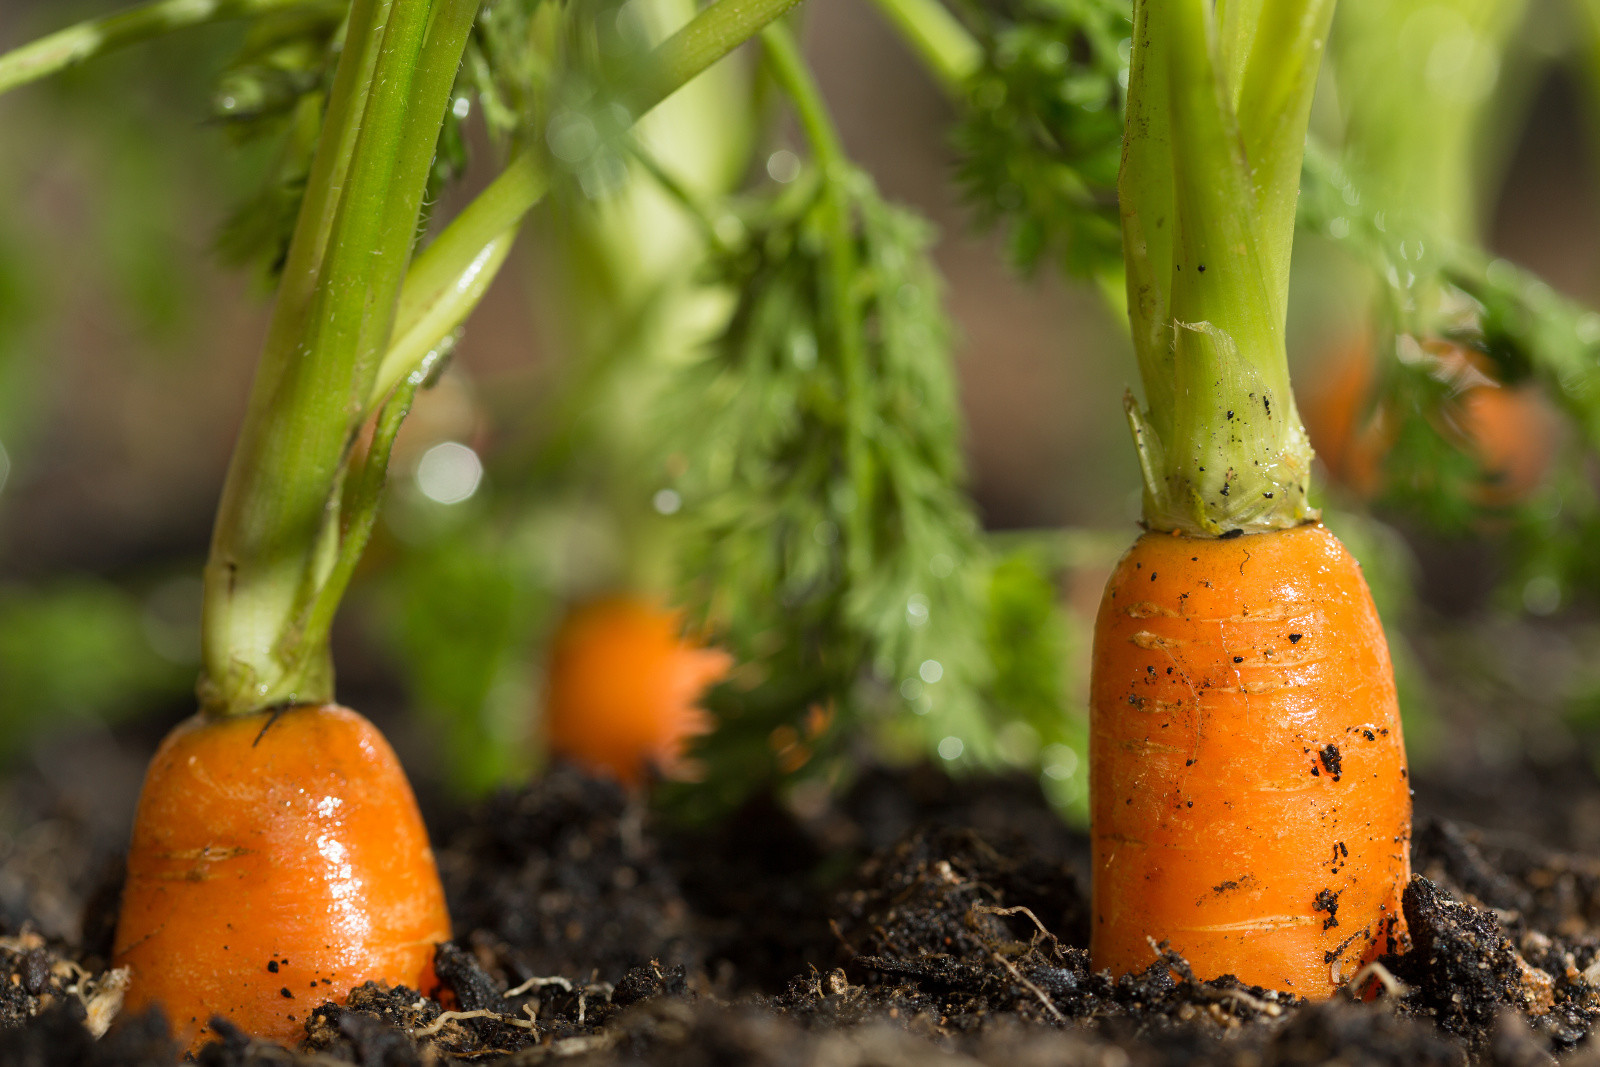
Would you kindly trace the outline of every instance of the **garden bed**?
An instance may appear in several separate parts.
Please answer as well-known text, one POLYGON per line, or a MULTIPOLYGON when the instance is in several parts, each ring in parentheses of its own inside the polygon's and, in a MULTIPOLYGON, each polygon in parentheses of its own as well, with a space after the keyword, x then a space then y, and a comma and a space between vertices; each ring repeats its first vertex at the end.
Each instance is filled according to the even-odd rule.
MULTIPOLYGON (((1585 764, 1510 767, 1497 779, 1419 781, 1414 880, 1404 901, 1413 944, 1365 984, 1371 999, 1312 1004, 1229 980, 1193 982, 1181 957, 1168 956, 1144 974, 1113 981, 1087 965, 1086 837, 1057 820, 1028 778, 952 780, 934 769, 866 774, 840 801, 802 817, 760 798, 719 824, 692 831, 669 828, 617 789, 566 769, 467 811, 435 803, 434 830, 459 940, 440 954, 441 1001, 409 989, 360 988, 339 1008, 307 989, 307 1039, 296 1053, 225 1031, 200 1057, 208 1064, 656 1063, 779 1064, 1404 1064, 1600 1062, 1586 1042, 1600 1011, 1600 861, 1494 825, 1498 790, 1569 809, 1600 796, 1600 785, 1585 764)), ((33 774, 11 783, 11 816, 33 819, 0 861, 0 902, 8 926, 0 953, 0 1063, 146 1065, 177 1058, 159 1018, 118 1017, 98 1043, 86 1025, 111 1021, 117 982, 104 971, 117 881, 115 811, 33 774)))

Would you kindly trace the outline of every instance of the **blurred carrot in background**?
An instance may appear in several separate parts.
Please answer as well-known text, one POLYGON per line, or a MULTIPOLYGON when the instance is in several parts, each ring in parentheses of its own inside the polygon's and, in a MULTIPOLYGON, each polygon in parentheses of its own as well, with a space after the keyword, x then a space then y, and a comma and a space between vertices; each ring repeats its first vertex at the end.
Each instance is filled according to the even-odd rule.
POLYGON ((692 778, 697 770, 685 759, 689 741, 713 728, 711 717, 699 704, 707 689, 724 678, 733 665, 732 657, 720 649, 704 647, 684 635, 684 617, 635 597, 609 596, 578 605, 566 615, 550 646, 545 714, 550 752, 631 785, 638 785, 653 772, 672 778, 692 778))

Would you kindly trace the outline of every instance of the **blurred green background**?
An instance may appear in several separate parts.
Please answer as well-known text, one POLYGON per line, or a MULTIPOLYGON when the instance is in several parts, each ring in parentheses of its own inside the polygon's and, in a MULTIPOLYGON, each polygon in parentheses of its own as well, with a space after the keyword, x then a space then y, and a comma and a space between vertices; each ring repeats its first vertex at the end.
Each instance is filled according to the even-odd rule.
MULTIPOLYGON (((909 251, 907 324, 927 338, 888 352, 923 389, 902 427, 921 454, 960 446, 928 471, 960 466, 982 531, 966 530, 959 497, 924 493, 928 523, 882 549, 886 561, 945 559, 954 623, 918 630, 919 576, 883 592, 821 556, 781 563, 837 583, 806 623, 867 651, 849 666, 773 646, 785 624, 705 575, 758 575, 762 532, 696 501, 751 501, 822 524, 852 513, 824 477, 804 501, 756 474, 731 491, 694 458, 702 402, 719 380, 695 355, 739 301, 747 261, 717 252, 719 233, 785 233, 784 203, 803 199, 805 138, 742 58, 653 118, 643 137, 655 162, 706 208, 699 218, 636 166, 597 195, 580 167, 533 221, 397 446, 387 515, 338 626, 341 697, 377 717, 420 777, 466 793, 535 773, 543 758, 541 709, 548 642, 566 606, 614 588, 645 590, 728 626, 748 669, 711 698, 727 734, 706 746, 709 785, 681 787, 716 804, 776 775, 835 785, 867 758, 1008 768, 1033 774, 1066 811, 1081 813, 1088 630, 1104 576, 1137 529, 1139 479, 1119 401, 1136 375, 1102 263, 1051 248, 1028 273, 1013 269, 1017 240, 980 223, 987 212, 969 174, 1007 144, 994 126, 962 160, 951 127, 967 113, 866 0, 811 0, 803 12, 806 49, 848 153, 878 187, 859 194, 864 227, 881 212, 884 248, 909 251), (839 699, 854 726, 792 758, 806 712, 839 699), (942 337, 949 336, 962 426, 939 415, 942 337), (924 237, 943 286, 915 273, 924 237), (903 204, 932 224, 925 232, 882 205, 903 204), (755 545, 744 564, 716 558, 732 544, 755 545), (721 530, 710 551, 691 531, 721 530), (971 700, 931 700, 963 685, 971 700)), ((1577 387, 1539 402, 1543 455, 1527 485, 1491 484, 1449 365, 1405 358, 1404 338, 1474 340, 1489 380, 1536 395, 1600 370, 1581 305, 1600 303, 1599 173, 1591 160, 1600 102, 1589 9, 1571 2, 1408 4, 1345 0, 1312 125, 1343 177, 1383 191, 1393 211, 1542 277, 1547 293, 1491 265, 1407 290, 1358 202, 1310 220, 1298 240, 1289 344, 1304 408, 1336 386, 1349 349, 1376 351, 1374 395, 1355 404, 1356 421, 1387 418, 1375 484, 1324 479, 1328 521, 1361 559, 1391 632, 1414 761, 1443 780, 1471 768, 1581 763, 1600 734, 1600 548, 1594 456, 1577 387)), ((14 767, 60 759, 63 744, 145 747, 187 710, 198 658, 199 564, 267 310, 262 264, 234 265, 218 244, 236 210, 283 172, 279 146, 218 117, 220 73, 237 70, 242 28, 224 24, 148 43, 0 97, 0 495, 0 760, 14 767)), ((1042 90, 1088 138, 1114 106, 1089 43, 1070 37, 1055 81, 1046 48, 1042 90)), ((1026 61, 1030 30, 1096 6, 1063 2, 964 9, 972 25, 997 29, 996 57, 1026 61)), ((506 136, 479 101, 462 127, 464 176, 441 194, 445 216, 489 178, 506 136)), ((0 50, 105 8, 12 0, 0 8, 0 50)), ((763 396, 820 442, 829 432, 805 397, 763 396)), ((685 14, 666 2, 636 9, 648 37, 685 14)), ((775 345, 804 357, 805 333, 784 318, 775 345)))

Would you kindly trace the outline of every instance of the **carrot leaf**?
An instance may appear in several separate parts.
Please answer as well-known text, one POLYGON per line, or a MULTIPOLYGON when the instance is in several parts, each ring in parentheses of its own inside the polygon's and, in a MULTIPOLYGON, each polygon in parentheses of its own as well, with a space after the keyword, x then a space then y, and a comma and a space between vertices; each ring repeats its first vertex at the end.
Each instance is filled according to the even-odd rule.
POLYGON ((982 61, 960 87, 961 115, 952 137, 959 155, 957 177, 981 225, 1004 225, 1012 263, 1031 274, 1044 259, 1059 262, 1073 275, 1091 276, 1121 269, 1121 241, 1116 208, 1116 176, 1122 153, 1125 58, 1131 28, 1128 5, 1120 0, 1017 0, 1001 5, 968 5, 982 61))
POLYGON ((756 782, 787 772, 834 772, 849 721, 896 735, 899 746, 964 762, 989 758, 994 736, 976 697, 985 680, 983 586, 987 565, 970 505, 960 490, 959 421, 946 325, 938 308, 939 280, 927 258, 927 224, 881 200, 865 174, 838 162, 830 170, 807 169, 773 202, 748 204, 742 228, 747 238, 714 258, 711 278, 737 297, 727 328, 662 401, 664 481, 678 496, 679 580, 697 614, 745 666, 711 698, 721 724, 699 753, 717 772, 694 796, 702 805, 738 796, 756 782), (836 232, 842 218, 850 258, 860 265, 846 294, 833 287, 836 232), (839 344, 845 327, 855 333, 849 349, 839 344))

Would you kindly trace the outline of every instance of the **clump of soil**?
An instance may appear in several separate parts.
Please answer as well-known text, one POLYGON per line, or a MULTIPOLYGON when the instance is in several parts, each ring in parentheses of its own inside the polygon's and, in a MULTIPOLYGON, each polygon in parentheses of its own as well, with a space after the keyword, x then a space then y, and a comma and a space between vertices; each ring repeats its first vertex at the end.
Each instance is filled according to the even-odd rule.
MULTIPOLYGON (((1059 822, 1027 779, 952 779, 922 770, 867 775, 839 802, 800 814, 763 797, 718 824, 691 831, 669 828, 615 787, 564 770, 447 819, 437 842, 459 935, 437 955, 438 988, 422 991, 368 984, 314 1010, 299 1049, 259 1043, 220 1022, 200 1061, 213 1067, 349 1063, 377 1067, 466 1063, 616 1065, 640 1063, 852 1067, 934 1064, 1261 1067, 1320 1064, 1491 1065, 1600 1064, 1588 1035, 1600 1017, 1600 862, 1439 818, 1418 822, 1415 877, 1403 899, 1411 943, 1363 974, 1350 996, 1317 1005, 1227 978, 1197 982, 1182 957, 1165 950, 1145 973, 1113 979, 1088 965, 1084 837, 1059 822)), ((177 1053, 158 1014, 118 1019, 98 1041, 91 1032, 115 1015, 119 977, 85 969, 83 946, 25 930, 0 939, 0 1063, 44 1067, 171 1064, 177 1053)))
POLYGON ((559 975, 614 981, 631 966, 654 958, 672 966, 699 967, 703 950, 690 933, 690 912, 676 881, 661 860, 657 838, 646 831, 647 811, 618 786, 562 768, 522 792, 496 794, 452 832, 437 856, 457 928, 498 974, 516 984, 537 976, 559 975))

